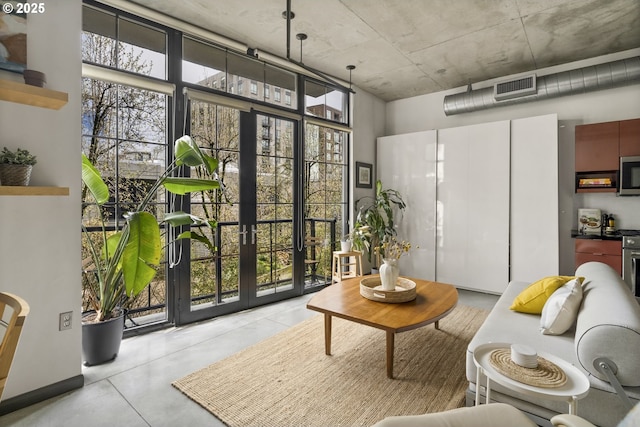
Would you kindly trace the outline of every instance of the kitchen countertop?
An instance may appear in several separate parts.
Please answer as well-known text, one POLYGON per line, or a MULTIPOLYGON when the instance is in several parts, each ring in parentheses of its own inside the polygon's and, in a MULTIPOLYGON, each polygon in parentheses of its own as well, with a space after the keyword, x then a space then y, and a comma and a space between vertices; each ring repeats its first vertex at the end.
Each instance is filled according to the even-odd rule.
POLYGON ((616 232, 612 234, 579 234, 577 230, 573 229, 575 230, 571 230, 571 238, 583 239, 606 240, 622 241, 622 237, 625 235, 636 235, 640 234, 640 231, 636 230, 616 230, 616 232))
POLYGON ((613 240, 622 241, 622 235, 617 233, 613 234, 579 234, 577 230, 571 230, 571 238, 583 239, 606 240, 613 240))

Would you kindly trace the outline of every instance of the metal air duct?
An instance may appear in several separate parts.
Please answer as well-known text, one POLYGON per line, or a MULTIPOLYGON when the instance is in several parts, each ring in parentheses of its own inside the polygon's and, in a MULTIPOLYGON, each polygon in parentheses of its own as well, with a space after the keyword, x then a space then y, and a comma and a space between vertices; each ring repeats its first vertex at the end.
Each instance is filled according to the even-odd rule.
POLYGON ((640 56, 577 69, 549 75, 537 77, 536 82, 537 90, 535 94, 500 100, 496 100, 494 96, 494 86, 476 90, 469 90, 463 93, 444 96, 444 111, 447 116, 503 106, 516 104, 610 88, 629 84, 640 80, 640 56))

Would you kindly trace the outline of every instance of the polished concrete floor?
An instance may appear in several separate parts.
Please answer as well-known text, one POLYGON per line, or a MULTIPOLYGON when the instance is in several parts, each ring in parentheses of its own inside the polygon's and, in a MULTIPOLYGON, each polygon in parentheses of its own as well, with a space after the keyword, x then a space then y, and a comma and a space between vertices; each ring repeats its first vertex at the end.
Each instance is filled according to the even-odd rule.
MULTIPOLYGON (((194 371, 207 366, 290 327, 318 313, 306 309, 306 303, 313 294, 179 328, 172 328, 126 339, 122 343, 119 355, 114 362, 92 367, 82 367, 86 385, 82 388, 0 417, 0 426, 33 427, 112 427, 209 426, 214 427, 224 425, 212 415, 171 386, 172 382, 194 371)), ((493 306, 498 296, 459 290, 459 303, 488 309, 493 306)))

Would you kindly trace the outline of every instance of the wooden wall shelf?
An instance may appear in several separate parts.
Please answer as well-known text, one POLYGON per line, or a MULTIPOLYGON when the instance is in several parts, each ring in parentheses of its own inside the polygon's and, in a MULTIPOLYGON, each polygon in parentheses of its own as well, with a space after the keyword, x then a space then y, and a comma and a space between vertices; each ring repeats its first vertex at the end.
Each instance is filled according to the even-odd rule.
POLYGON ((0 79, 0 100, 2 100, 52 109, 58 110, 68 103, 68 94, 66 93, 52 90, 35 86, 28 85, 8 80, 0 79))
POLYGON ((0 196, 69 196, 69 187, 54 187, 32 186, 0 186, 0 196))

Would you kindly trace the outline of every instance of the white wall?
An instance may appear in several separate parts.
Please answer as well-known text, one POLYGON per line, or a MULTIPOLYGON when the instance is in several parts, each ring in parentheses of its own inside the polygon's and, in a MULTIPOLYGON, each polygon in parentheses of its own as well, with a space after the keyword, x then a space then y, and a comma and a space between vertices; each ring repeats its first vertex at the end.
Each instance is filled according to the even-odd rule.
MULTIPOLYGON (((32 174, 31 185, 70 187, 70 196, 0 196, 0 290, 15 293, 25 298, 30 305, 31 311, 26 321, 3 397, 3 402, 12 397, 81 375, 80 270, 80 113, 81 57, 80 44, 81 22, 81 0, 45 0, 45 13, 28 15, 27 36, 28 67, 46 73, 48 88, 69 93, 69 103, 58 111, 0 101, 0 145, 13 149, 20 147, 27 149, 37 156, 38 162, 32 174), (58 331, 58 314, 73 310, 72 330, 58 331)), ((20 74, 1 72, 0 78, 23 82, 20 74)))
MULTIPOLYGON (((545 100, 489 109, 447 117, 444 113, 443 104, 445 96, 466 91, 464 87, 387 103, 385 135, 393 135, 435 129, 441 129, 509 119, 516 119, 557 113, 559 125, 558 133, 560 270, 561 274, 571 274, 575 268, 574 262, 573 241, 570 237, 570 230, 577 225, 577 209, 581 207, 600 208, 617 215, 617 228, 640 228, 640 197, 623 198, 608 194, 574 195, 574 129, 576 125, 636 118, 640 117, 640 82, 628 86, 545 100)), ((545 75, 640 55, 640 48, 624 52, 539 70, 538 75, 545 75)), ((491 86, 496 80, 473 84, 473 90, 491 86)))
MULTIPOLYGON (((385 102, 366 92, 357 88, 353 88, 356 92, 353 104, 353 123, 352 142, 350 160, 351 164, 350 191, 351 218, 350 225, 351 227, 357 211, 356 210, 355 202, 363 197, 374 195, 374 189, 355 188, 355 161, 363 162, 372 164, 372 180, 375 184, 376 162, 376 138, 384 135, 385 117, 385 102)), ((363 259, 363 270, 368 272, 370 267, 366 255, 363 259)))
MULTIPOLYGON (((356 93, 354 97, 352 147, 351 160, 354 166, 356 161, 373 164, 373 175, 372 179, 375 183, 376 141, 377 137, 385 135, 385 102, 362 90, 355 88, 356 93)), ((351 180, 354 191, 355 200, 364 196, 373 195, 373 190, 359 188, 355 188, 355 175, 351 180)))

